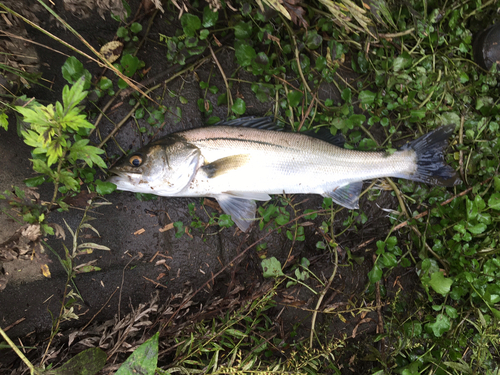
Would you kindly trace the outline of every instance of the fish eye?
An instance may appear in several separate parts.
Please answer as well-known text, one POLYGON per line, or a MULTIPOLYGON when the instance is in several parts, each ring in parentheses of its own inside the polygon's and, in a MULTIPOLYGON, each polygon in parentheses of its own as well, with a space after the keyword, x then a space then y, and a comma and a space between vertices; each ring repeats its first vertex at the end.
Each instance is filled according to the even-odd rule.
POLYGON ((141 156, 139 155, 134 155, 130 157, 129 161, 131 165, 135 167, 139 167, 142 163, 143 161, 141 156))

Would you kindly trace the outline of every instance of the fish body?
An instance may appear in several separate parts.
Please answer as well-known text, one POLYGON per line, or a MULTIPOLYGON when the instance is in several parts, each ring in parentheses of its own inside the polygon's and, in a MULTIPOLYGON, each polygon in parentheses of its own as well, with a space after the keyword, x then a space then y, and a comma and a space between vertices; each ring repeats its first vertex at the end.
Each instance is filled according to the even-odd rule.
POLYGON ((439 185, 451 186, 460 182, 452 168, 444 164, 444 149, 455 126, 442 127, 406 145, 390 155, 385 152, 368 152, 345 149, 339 146, 339 139, 322 140, 310 135, 272 130, 272 121, 268 118, 242 118, 218 125, 174 133, 150 144, 134 153, 120 165, 110 170, 117 175, 108 179, 121 190, 175 197, 211 197, 216 199, 224 210, 243 231, 247 230, 255 216, 256 202, 270 200, 270 194, 318 194, 332 198, 335 202, 348 208, 358 208, 358 202, 364 180, 382 177, 397 177, 439 185))

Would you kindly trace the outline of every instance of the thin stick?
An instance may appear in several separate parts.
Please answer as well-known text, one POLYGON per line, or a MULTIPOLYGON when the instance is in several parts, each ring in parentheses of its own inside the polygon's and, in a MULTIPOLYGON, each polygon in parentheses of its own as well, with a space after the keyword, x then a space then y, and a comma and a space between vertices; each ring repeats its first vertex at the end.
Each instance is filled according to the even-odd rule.
POLYGON ((111 299, 119 288, 117 287, 102 306, 99 310, 99 311, 94 314, 94 315, 84 327, 80 329, 80 332, 83 332, 91 323, 100 312, 101 312, 111 299))
POLYGON ((311 327, 309 343, 309 347, 312 348, 313 343, 314 331, 317 315, 322 302, 324 297, 329 289, 336 275, 338 267, 338 252, 336 246, 334 250, 335 258, 334 269, 329 279, 327 284, 321 292, 315 307, 313 314, 311 323, 311 327))
MULTIPOLYGON (((459 150, 459 161, 460 173, 463 181, 467 182, 465 177, 464 176, 463 154, 463 153, 463 149, 459 150)), ((461 120, 459 132, 459 142, 460 146, 463 146, 463 131, 464 123, 465 119, 463 115, 461 116, 461 120)))
POLYGON ((208 44, 208 47, 210 51, 214 61, 219 69, 220 72, 224 81, 226 87, 228 102, 228 113, 233 105, 233 101, 232 96, 225 73, 218 60, 210 44, 208 44))

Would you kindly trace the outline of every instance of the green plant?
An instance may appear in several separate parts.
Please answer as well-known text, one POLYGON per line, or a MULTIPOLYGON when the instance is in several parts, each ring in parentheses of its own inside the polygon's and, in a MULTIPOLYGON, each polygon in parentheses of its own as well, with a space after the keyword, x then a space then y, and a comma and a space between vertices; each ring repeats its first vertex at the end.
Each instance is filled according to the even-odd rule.
MULTIPOLYGON (((88 93, 83 90, 85 79, 81 79, 70 88, 66 85, 63 91, 63 103, 56 102, 55 106, 51 104, 45 106, 36 104, 32 106, 16 107, 17 111, 24 116, 24 121, 30 125, 28 129, 22 132, 25 143, 34 148, 32 155, 33 169, 42 175, 26 180, 27 186, 37 186, 46 181, 54 182, 54 193, 48 209, 55 204, 62 208, 66 208, 66 204, 56 196, 58 192, 65 193, 69 191, 80 192, 79 180, 89 183, 93 182, 95 171, 92 167, 96 165, 103 168, 107 167, 100 156, 104 151, 89 144, 88 134, 93 125, 88 122, 78 106, 88 93)), ((114 190, 113 185, 96 179, 94 187, 98 193, 105 194, 114 190)))

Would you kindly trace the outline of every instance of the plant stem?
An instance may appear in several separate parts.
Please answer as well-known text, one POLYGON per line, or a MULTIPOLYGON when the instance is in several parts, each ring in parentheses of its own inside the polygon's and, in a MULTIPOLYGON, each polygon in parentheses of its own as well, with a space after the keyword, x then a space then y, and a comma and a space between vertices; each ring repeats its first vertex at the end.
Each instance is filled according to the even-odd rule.
POLYGON ((14 351, 28 367, 30 369, 30 373, 33 375, 33 374, 38 373, 33 365, 25 356, 19 349, 11 340, 4 331, 3 331, 0 326, 0 334, 4 339, 11 347, 14 351))

